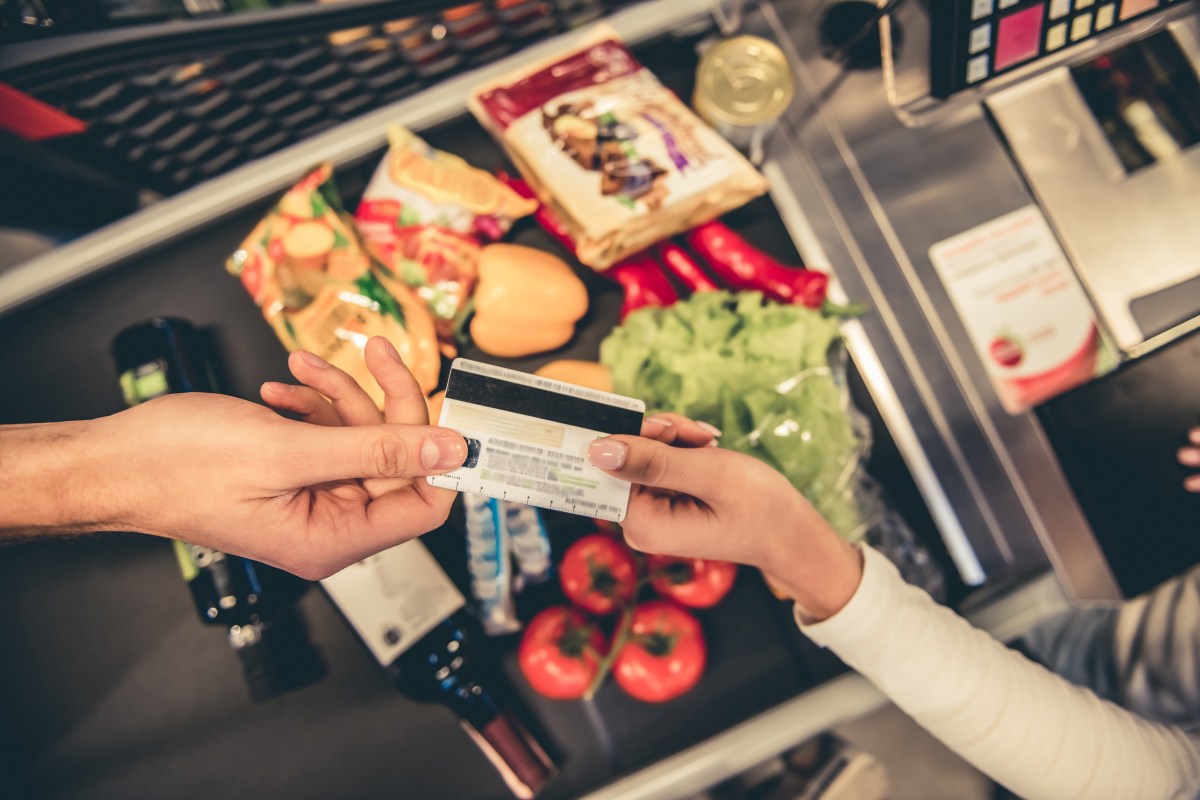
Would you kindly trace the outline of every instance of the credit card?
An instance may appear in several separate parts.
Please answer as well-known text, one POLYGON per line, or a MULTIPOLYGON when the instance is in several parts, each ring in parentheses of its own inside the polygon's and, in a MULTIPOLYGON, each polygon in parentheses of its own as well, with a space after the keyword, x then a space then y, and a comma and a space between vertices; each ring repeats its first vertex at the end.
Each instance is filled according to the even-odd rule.
POLYGON ((631 485, 589 465, 584 455, 593 440, 612 434, 639 435, 645 410, 644 402, 461 358, 454 360, 438 425, 459 431, 468 442, 468 455, 463 467, 448 474, 426 478, 434 486, 618 522, 626 516, 631 485))

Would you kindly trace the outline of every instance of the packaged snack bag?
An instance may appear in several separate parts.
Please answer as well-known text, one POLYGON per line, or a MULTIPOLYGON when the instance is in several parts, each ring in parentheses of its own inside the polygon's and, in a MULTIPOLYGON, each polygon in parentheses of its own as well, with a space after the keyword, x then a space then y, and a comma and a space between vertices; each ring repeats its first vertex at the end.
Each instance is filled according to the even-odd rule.
POLYGON ((576 49, 522 69, 477 88, 468 102, 476 118, 494 135, 541 198, 566 224, 582 262, 601 270, 665 238, 709 220, 765 192, 767 183, 740 153, 701 120, 632 56, 609 28, 601 27, 576 49))
POLYGON ((435 390, 439 375, 440 360, 434 323, 424 303, 402 282, 392 282, 385 288, 342 205, 332 180, 332 167, 327 164, 317 168, 288 191, 227 261, 227 270, 238 277, 286 348, 310 350, 353 376, 380 406, 383 394, 364 366, 362 350, 370 336, 383 335, 391 341, 426 393, 435 390))
POLYGON ((515 220, 535 210, 537 203, 522 197, 488 173, 475 168, 454 155, 433 148, 411 132, 394 125, 389 128, 389 150, 374 173, 356 213, 359 230, 380 261, 379 278, 389 290, 397 281, 411 287, 429 305, 443 339, 451 340, 455 317, 465 304, 474 286, 479 243, 496 241, 507 232, 515 220))

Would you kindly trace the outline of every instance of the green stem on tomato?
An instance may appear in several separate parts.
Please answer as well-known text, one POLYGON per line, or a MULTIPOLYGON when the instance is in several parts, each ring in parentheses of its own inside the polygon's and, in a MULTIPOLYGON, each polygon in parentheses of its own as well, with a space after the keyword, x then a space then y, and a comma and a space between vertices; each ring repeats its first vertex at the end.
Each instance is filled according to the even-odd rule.
POLYGON ((585 700, 592 699, 610 673, 616 658, 628 639, 632 621, 634 607, 635 603, 630 603, 624 606, 609 652, 601 662, 597 673, 584 695, 585 700))

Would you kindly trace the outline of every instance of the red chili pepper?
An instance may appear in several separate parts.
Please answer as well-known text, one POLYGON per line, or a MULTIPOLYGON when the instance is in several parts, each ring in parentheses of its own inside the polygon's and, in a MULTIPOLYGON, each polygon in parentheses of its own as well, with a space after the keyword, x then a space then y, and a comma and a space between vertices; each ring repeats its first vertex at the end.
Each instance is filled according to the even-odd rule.
POLYGON ((824 302, 828 283, 828 275, 820 271, 784 265, 752 246, 720 221, 713 221, 699 226, 688 233, 687 239, 692 248, 708 262, 717 276, 733 288, 762 291, 769 298, 786 303, 801 304, 811 308, 821 308, 824 302))
POLYGON ((501 170, 496 173, 496 178, 514 191, 522 197, 529 199, 537 199, 535 193, 526 181, 520 178, 511 175, 505 171, 501 170))
POLYGON ((636 309, 648 306, 656 306, 663 307, 672 305, 679 299, 675 290, 663 272, 660 263, 647 253, 642 252, 621 261, 601 273, 617 282, 624 288, 625 299, 620 312, 620 317, 623 321, 627 315, 636 309))
POLYGON ((655 248, 655 254, 664 267, 692 292, 718 291, 720 288, 686 250, 672 242, 668 241, 660 244, 655 248))

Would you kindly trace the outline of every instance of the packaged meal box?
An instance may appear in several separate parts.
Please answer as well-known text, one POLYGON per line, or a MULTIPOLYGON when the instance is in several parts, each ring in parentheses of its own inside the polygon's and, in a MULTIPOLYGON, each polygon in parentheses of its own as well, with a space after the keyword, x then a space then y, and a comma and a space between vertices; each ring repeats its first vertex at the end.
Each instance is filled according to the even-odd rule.
POLYGON ((355 215, 360 233, 381 262, 377 273, 387 289, 398 283, 412 288, 429 305, 443 340, 452 341, 455 319, 469 298, 477 276, 477 261, 481 243, 496 241, 506 234, 515 220, 536 210, 537 202, 522 197, 488 173, 451 154, 437 150, 407 130, 393 124, 389 129, 389 150, 374 173, 355 215))
POLYGON ((766 182, 741 154, 703 122, 629 52, 610 29, 602 26, 573 51, 533 64, 475 89, 468 103, 477 119, 494 135, 541 198, 564 221, 574 239, 581 262, 600 270, 658 241, 716 217, 765 192, 766 182))
POLYGON ((332 167, 327 164, 320 166, 288 191, 227 261, 227 270, 239 278, 287 350, 308 349, 353 376, 380 406, 383 400, 382 392, 364 365, 362 351, 369 337, 383 335, 393 344, 427 395, 437 387, 440 359, 434 323, 424 303, 404 284, 394 281, 385 286, 342 205, 332 179, 332 167))

